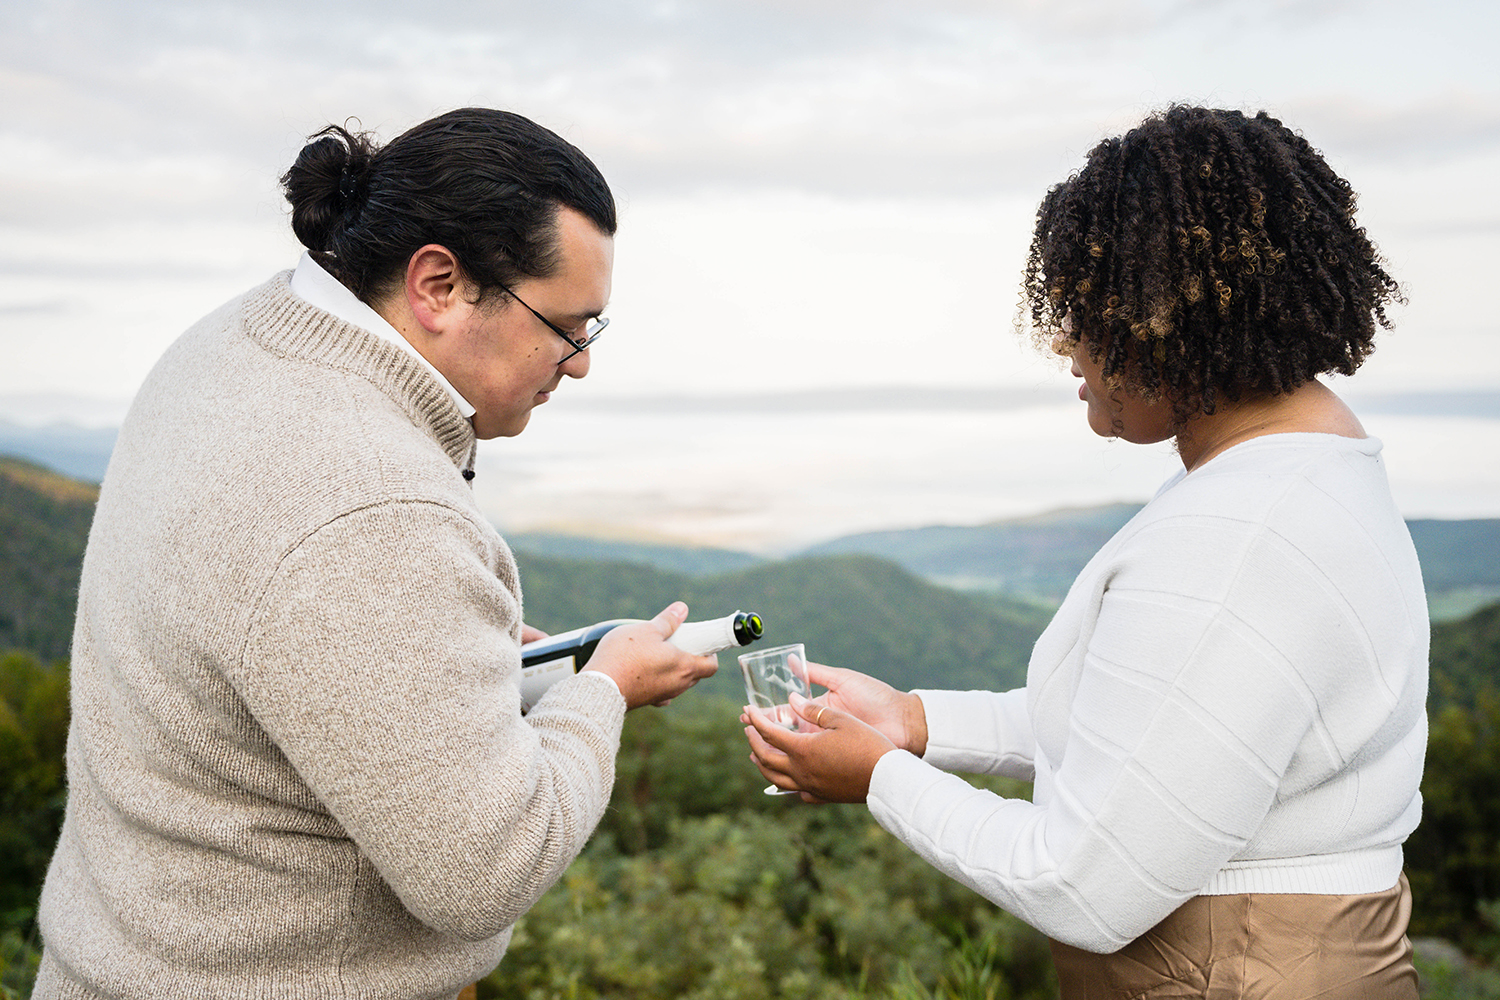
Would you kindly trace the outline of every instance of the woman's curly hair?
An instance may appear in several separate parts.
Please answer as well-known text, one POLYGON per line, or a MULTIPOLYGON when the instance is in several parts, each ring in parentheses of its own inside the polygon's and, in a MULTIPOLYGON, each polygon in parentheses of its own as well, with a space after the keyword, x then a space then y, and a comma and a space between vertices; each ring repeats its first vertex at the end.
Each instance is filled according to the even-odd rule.
POLYGON ((1267 114, 1176 106, 1093 148, 1083 169, 1050 190, 1040 207, 1024 278, 1024 299, 1036 338, 1068 353, 1082 343, 1102 364, 1104 378, 1149 398, 1167 397, 1179 422, 1198 412, 1212 413, 1221 399, 1288 392, 1324 373, 1352 374, 1373 348, 1375 324, 1390 328, 1385 305, 1404 300, 1375 248, 1354 219, 1356 195, 1306 140, 1267 114))

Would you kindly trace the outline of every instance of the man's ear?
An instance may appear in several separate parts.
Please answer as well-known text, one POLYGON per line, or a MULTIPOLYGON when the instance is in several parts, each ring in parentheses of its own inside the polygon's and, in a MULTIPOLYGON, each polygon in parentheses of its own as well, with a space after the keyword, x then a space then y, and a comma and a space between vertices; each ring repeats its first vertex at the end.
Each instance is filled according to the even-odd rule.
POLYGON ((466 298, 467 282, 454 254, 442 245, 430 244, 416 250, 408 261, 405 278, 405 297, 412 314, 425 331, 431 334, 439 334, 449 327, 456 317, 466 316, 471 305, 466 298))

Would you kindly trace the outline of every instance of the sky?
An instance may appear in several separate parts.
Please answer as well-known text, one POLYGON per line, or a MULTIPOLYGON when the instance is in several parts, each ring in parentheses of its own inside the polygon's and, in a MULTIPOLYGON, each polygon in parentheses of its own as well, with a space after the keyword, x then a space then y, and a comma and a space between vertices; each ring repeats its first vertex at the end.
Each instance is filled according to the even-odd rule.
POLYGON ((1037 201, 1098 143, 1172 101, 1269 111, 1304 133, 1361 194, 1361 219, 1410 299, 1347 396, 1375 401, 1368 425, 1386 441, 1398 501, 1412 516, 1500 516, 1500 355, 1491 293, 1500 250, 1500 68, 1489 47, 1500 34, 1500 4, 1436 0, 1418 5, 1377 0, 818 0, 396 4, 384 1, 287 2, 42 1, 0 8, 0 405, 0 418, 111 423, 164 348, 202 313, 297 261, 277 180, 312 131, 351 119, 384 139, 456 105, 512 108, 559 132, 596 160, 621 204, 611 325, 586 382, 564 385, 519 439, 484 445, 480 498, 506 528, 566 527, 772 548, 872 527, 975 522, 1063 505, 1145 498, 1173 456, 1090 438, 1065 370, 1032 351, 1013 329, 1021 266, 1037 201), (1400 393, 1447 398, 1431 412, 1390 403, 1400 393))

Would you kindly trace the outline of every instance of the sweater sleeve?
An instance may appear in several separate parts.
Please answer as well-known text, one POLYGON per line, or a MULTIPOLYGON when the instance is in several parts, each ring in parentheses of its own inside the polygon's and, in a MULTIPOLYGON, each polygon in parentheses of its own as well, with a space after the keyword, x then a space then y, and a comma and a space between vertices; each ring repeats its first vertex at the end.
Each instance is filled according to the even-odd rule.
POLYGON ((287 555, 264 593, 235 684, 243 700, 280 751, 416 918, 444 933, 475 940, 495 935, 510 925, 559 877, 590 836, 608 801, 625 704, 606 678, 583 674, 560 683, 524 720, 519 711, 518 599, 486 562, 500 542, 458 512, 430 502, 386 502, 355 511, 323 527, 287 555))
MULTIPOLYGON (((1104 587, 1073 690, 1045 725, 1061 727, 1053 745, 1064 749, 1045 763, 1049 786, 1038 789, 1036 805, 983 792, 904 753, 886 754, 875 769, 868 803, 876 819, 935 866, 1055 938, 1092 951, 1114 951, 1136 938, 1209 883, 1260 828, 1277 796, 1293 797, 1305 790, 1283 782, 1296 755, 1302 759, 1297 771, 1311 775, 1338 773, 1359 744, 1329 730, 1323 717, 1331 691, 1364 697, 1373 726, 1390 711, 1382 691, 1356 688, 1363 638, 1338 617, 1338 600, 1317 570, 1272 534, 1207 523, 1143 541, 1104 587)), ((1336 835, 1353 803, 1325 803, 1321 820, 1336 835)))
POLYGON ((928 740, 922 760, 945 771, 998 775, 1030 781, 1034 776, 1035 741, 1026 707, 1026 690, 1022 688, 1006 692, 918 690, 914 692, 922 701, 927 720, 928 740))

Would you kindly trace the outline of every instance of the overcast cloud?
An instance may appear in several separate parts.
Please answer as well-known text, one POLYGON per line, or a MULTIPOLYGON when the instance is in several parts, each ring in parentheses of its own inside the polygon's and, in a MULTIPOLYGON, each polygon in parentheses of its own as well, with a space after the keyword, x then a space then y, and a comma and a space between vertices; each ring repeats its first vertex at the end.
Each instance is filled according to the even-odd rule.
POLYGON ((623 205, 614 311, 619 352, 601 356, 590 389, 607 394, 803 389, 821 386, 1035 384, 1053 376, 1017 346, 1008 328, 1032 210, 1047 188, 1077 167, 1092 144, 1173 100, 1270 110, 1310 136, 1361 193, 1363 219, 1412 297, 1398 333, 1369 365, 1374 388, 1500 387, 1500 365, 1486 349, 1498 331, 1486 295, 1500 260, 1500 74, 1490 48, 1500 33, 1500 6, 1489 2, 1368 0, 588 0, 557 3, 456 1, 437 8, 387 1, 44 0, 0 9, 0 395, 46 391, 127 398, 166 343, 197 316, 297 258, 275 181, 313 130, 351 118, 385 138, 443 109, 474 103, 514 108, 568 136, 600 163, 623 205), (914 330, 973 340, 960 353, 923 350, 914 330), (1475 354, 1455 373, 1450 358, 1475 354))
POLYGON ((1361 194, 1361 217, 1411 298, 1349 394, 1398 402, 1370 408, 1366 426, 1386 440, 1398 501, 1409 515, 1500 515, 1497 326, 1490 296, 1500 264, 1500 122, 1500 5, 1490 0, 757 0, 394 3, 390 0, 35 0, 0 7, 0 420, 112 422, 164 347, 200 315, 298 259, 276 182, 312 131, 351 118, 384 138, 454 106, 482 104, 516 109, 576 142, 604 169, 622 206, 611 326, 586 385, 565 384, 522 437, 482 449, 478 496, 501 527, 583 528, 749 546, 805 541, 863 527, 979 520, 1066 504, 1143 499, 1176 460, 1168 451, 1104 444, 1087 432, 1061 367, 1027 349, 1010 327, 1035 204, 1098 141, 1172 101, 1269 110, 1306 134, 1361 194))
MULTIPOLYGON (((786 187, 840 196, 989 195, 1015 186, 1033 195, 1101 135, 1129 125, 1144 108, 1179 99, 1270 105, 1338 154, 1370 164, 1492 152, 1500 141, 1500 91, 1489 46, 1500 24, 1493 4, 1442 0, 1421 6, 1317 0, 1074 0, 1070 2, 697 2, 451 3, 424 15, 415 5, 385 2, 243 3, 72 0, 7 6, 3 13, 5 181, 21 194, 72 191, 51 207, 67 218, 98 219, 102 213, 204 213, 265 189, 315 127, 352 116, 386 135, 455 104, 490 103, 521 109, 583 145, 627 193, 679 193, 685 188, 786 187)), ((32 222, 30 198, 6 198, 6 209, 32 222)))

